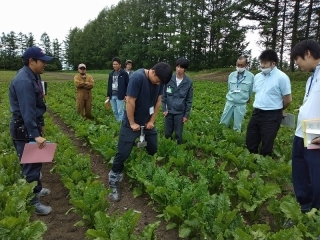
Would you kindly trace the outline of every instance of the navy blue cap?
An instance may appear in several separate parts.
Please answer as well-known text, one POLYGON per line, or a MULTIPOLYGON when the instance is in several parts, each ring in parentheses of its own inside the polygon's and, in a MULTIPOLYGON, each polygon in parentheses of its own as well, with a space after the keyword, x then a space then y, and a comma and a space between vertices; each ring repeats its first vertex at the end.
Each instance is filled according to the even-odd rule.
POLYGON ((39 47, 33 46, 34 47, 29 47, 24 53, 22 57, 25 60, 27 60, 31 58, 38 59, 44 61, 50 61, 54 58, 53 57, 45 55, 41 49, 39 47))

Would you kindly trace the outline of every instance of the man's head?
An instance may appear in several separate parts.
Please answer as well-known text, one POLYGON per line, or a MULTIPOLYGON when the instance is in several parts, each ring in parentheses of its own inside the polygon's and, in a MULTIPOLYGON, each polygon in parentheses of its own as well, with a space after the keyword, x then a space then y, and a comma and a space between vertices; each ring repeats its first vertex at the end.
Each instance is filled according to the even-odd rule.
POLYGON ((125 66, 127 70, 131 70, 132 68, 132 64, 134 63, 130 60, 126 60, 125 65, 125 66))
POLYGON ((22 57, 25 66, 29 66, 34 73, 37 74, 42 74, 46 65, 47 65, 47 62, 52 60, 54 58, 53 57, 45 55, 41 49, 39 47, 33 46, 34 47, 29 47, 24 53, 22 57))
POLYGON ((176 64, 176 73, 178 76, 182 76, 188 68, 189 62, 187 59, 180 57, 182 58, 177 59, 176 64))
POLYGON ((291 51, 291 57, 302 71, 313 71, 319 62, 320 58, 320 45, 314 40, 308 39, 300 42, 293 47, 291 51))
POLYGON ((247 58, 245 56, 241 56, 237 59, 236 64, 236 68, 239 73, 240 73, 244 72, 248 64, 247 58))
POLYGON ((156 85, 163 84, 167 84, 170 80, 173 72, 172 69, 169 64, 163 62, 159 62, 150 69, 149 72, 148 77, 152 84, 158 84, 156 85))
POLYGON ((276 65, 278 61, 278 57, 276 52, 275 51, 271 49, 267 49, 262 52, 259 57, 260 62, 260 66, 262 70, 262 72, 266 74, 270 73, 270 72, 276 65))
POLYGON ((121 67, 121 61, 119 57, 114 57, 112 60, 113 67, 114 71, 119 71, 121 67))
POLYGON ((80 63, 78 66, 78 71, 81 75, 85 75, 86 73, 86 65, 84 63, 80 63))

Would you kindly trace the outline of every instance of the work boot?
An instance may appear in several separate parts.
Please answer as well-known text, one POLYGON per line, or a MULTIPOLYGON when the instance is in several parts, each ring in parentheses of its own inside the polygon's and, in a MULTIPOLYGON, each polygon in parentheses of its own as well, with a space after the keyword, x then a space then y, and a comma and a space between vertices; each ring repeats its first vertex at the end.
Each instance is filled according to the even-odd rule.
POLYGON ((109 198, 113 201, 120 201, 121 196, 120 189, 120 183, 123 178, 123 173, 115 173, 111 170, 109 173, 109 184, 111 191, 110 195, 109 193, 109 198))
POLYGON ((35 213, 38 215, 43 215, 43 216, 47 215, 51 213, 52 209, 50 206, 43 205, 39 200, 39 192, 38 195, 37 193, 31 201, 31 203, 35 208, 35 213))
POLYGON ((49 206, 44 205, 39 202, 35 204, 34 203, 35 208, 35 212, 37 215, 41 215, 44 216, 50 214, 52 210, 53 209, 49 206))
POLYGON ((110 188, 112 192, 110 193, 109 194, 109 198, 113 201, 120 201, 121 198, 120 187, 111 187, 110 185, 110 188))
POLYGON ((49 195, 51 193, 50 189, 44 188, 43 187, 39 193, 38 193, 40 197, 49 195))

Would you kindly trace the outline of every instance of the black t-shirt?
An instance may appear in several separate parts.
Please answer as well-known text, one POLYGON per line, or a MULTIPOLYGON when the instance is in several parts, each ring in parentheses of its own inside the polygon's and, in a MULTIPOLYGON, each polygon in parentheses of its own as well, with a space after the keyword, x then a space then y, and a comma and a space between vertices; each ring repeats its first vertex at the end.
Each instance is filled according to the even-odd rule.
MULTIPOLYGON (((149 110, 150 112, 150 107, 154 107, 160 94, 162 96, 163 88, 163 84, 158 85, 152 84, 145 74, 144 69, 139 69, 130 76, 130 80, 128 86, 126 95, 136 98, 135 106, 134 119, 135 123, 139 124, 139 125, 143 126, 149 121, 151 116, 149 110)), ((127 120, 127 113, 125 113, 125 117, 127 120)))
POLYGON ((115 71, 113 72, 112 87, 112 96, 117 96, 118 94, 118 80, 120 72, 119 71, 115 71))

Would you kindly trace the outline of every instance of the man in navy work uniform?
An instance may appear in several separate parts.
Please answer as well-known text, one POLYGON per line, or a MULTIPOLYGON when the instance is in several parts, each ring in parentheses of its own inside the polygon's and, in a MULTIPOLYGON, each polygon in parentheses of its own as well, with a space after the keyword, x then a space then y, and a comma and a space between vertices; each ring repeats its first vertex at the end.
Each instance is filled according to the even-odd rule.
POLYGON ((250 120, 247 127, 246 140, 247 149, 252 153, 258 153, 264 156, 271 155, 275 138, 282 122, 283 114, 283 110, 287 108, 292 101, 291 92, 291 86, 289 77, 283 72, 279 70, 276 66, 278 59, 276 52, 273 50, 269 49, 264 51, 263 51, 259 57, 261 69, 262 72, 257 74, 254 78, 253 90, 255 93, 255 99, 253 105, 254 109, 250 120), (259 152, 259 146, 261 142, 261 147, 259 152))
POLYGON ((183 125, 189 118, 190 113, 192 105, 193 97, 193 83, 185 74, 189 64, 188 60, 184 58, 179 58, 176 62, 176 74, 173 74, 169 83, 165 85, 163 94, 162 99, 162 107, 163 113, 165 117, 165 137, 170 139, 174 130, 178 145, 182 143, 182 139, 183 125))
MULTIPOLYGON (((21 159, 24 148, 26 142, 35 141, 39 146, 39 148, 43 148, 46 143, 46 139, 42 137, 44 129, 44 119, 43 114, 45 113, 46 109, 43 90, 41 85, 41 81, 38 76, 43 73, 47 61, 51 60, 54 58, 44 54, 40 48, 34 46, 29 48, 24 52, 23 57, 24 67, 19 71, 10 84, 9 91, 10 109, 12 113, 12 117, 10 123, 10 133, 13 140, 13 144, 21 161, 21 159)), ((51 207, 41 204, 39 197, 50 193, 49 189, 42 188, 41 181, 41 173, 42 163, 22 164, 22 174, 26 177, 26 181, 31 183, 36 180, 37 184, 34 189, 34 193, 35 195, 31 201, 31 204, 35 206, 35 213, 39 215, 47 215, 52 211, 51 207)))
POLYGON ((157 151, 157 131, 154 127, 155 120, 161 105, 161 98, 163 91, 163 86, 168 83, 172 75, 172 69, 167 63, 159 62, 150 69, 140 69, 134 72, 130 77, 129 85, 127 89, 126 108, 120 131, 118 143, 118 150, 113 162, 112 170, 109 173, 109 185, 112 191, 109 196, 114 201, 120 201, 120 182, 123 176, 124 162, 129 156, 135 143, 135 139, 140 136, 140 127, 144 126, 145 139, 147 143, 146 149, 149 155, 154 155, 157 151))

